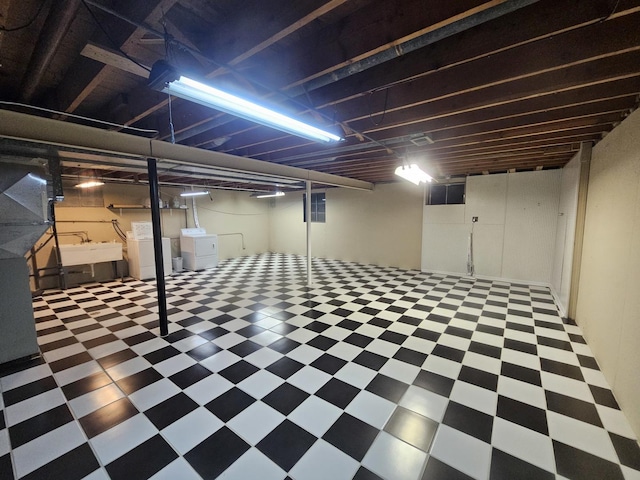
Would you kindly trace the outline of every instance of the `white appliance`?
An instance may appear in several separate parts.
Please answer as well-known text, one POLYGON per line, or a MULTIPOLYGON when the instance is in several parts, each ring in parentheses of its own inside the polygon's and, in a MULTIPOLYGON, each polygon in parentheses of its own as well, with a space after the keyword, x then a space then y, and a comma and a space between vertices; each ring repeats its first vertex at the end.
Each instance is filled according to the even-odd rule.
MULTIPOLYGON (((127 245, 129 269, 129 275, 137 280, 156 279, 155 262, 155 257, 153 239, 148 238, 140 239, 131 238, 130 232, 127 232, 127 245)), ((162 237, 162 243, 163 263, 165 275, 170 275, 172 271, 170 238, 162 237)))
POLYGON ((181 230, 180 243, 181 241, 181 255, 183 259, 183 265, 186 270, 199 270, 217 267, 218 263, 218 239, 216 234, 207 234, 205 228, 186 228, 181 230))

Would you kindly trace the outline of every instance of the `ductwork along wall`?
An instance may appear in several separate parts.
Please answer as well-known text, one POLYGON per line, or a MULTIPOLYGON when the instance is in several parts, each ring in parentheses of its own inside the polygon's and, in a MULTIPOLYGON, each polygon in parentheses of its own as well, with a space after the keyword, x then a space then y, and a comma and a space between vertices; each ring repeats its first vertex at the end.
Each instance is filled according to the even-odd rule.
POLYGON ((47 216, 48 199, 45 173, 36 167, 7 163, 0 163, 0 333, 0 364, 13 360, 38 354, 35 325, 29 281, 29 270, 24 256, 49 227, 47 216))

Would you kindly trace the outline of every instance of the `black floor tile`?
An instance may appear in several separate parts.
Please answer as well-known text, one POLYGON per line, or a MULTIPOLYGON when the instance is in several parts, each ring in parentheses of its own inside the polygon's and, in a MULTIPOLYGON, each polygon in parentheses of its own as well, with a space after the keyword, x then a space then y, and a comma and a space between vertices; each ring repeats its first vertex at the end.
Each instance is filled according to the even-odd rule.
POLYGON ((374 339, 370 337, 354 332, 344 339, 343 341, 350 344, 363 348, 370 344, 374 339))
POLYGON ((149 385, 163 379, 162 375, 152 368, 147 368, 147 369, 119 380, 116 383, 124 393, 128 395, 149 385))
POLYGON ((609 434, 619 459, 621 464, 634 469, 640 471, 640 447, 637 441, 616 434, 610 431, 609 434))
POLYGON ((366 390, 393 402, 397 403, 408 388, 409 385, 381 374, 379 374, 367 385, 366 390))
POLYGON ((268 345, 268 349, 269 348, 283 354, 286 354, 298 347, 301 344, 291 339, 286 338, 282 338, 268 345))
POLYGON ((73 417, 67 405, 63 404, 10 427, 8 430, 12 448, 16 448, 63 425, 73 420, 73 417))
POLYGON ((493 358, 500 359, 501 357, 502 350, 498 347, 481 343, 479 342, 472 341, 469 347, 468 351, 493 358))
POLYGON ((101 345, 119 340, 119 338, 111 333, 95 338, 82 342, 85 348, 89 349, 94 348, 101 345))
POLYGON ((347 362, 344 360, 325 353, 310 364, 313 367, 323 371, 331 375, 333 375, 343 367, 347 362))
POLYGON ((378 429, 344 412, 333 425, 329 429, 322 438, 360 462, 379 433, 378 429))
POLYGON ((490 475, 490 480, 511 480, 515 479, 522 480, 555 480, 555 475, 536 466, 512 456, 493 447, 492 453, 490 475))
POLYGON ((441 334, 438 332, 434 332, 434 331, 422 328, 417 328, 412 334, 411 336, 428 340, 433 342, 437 342, 441 334))
POLYGON ((442 423, 470 435, 487 443, 491 443, 491 438, 493 423, 493 417, 484 413, 450 400, 442 422, 442 423))
POLYGON ((413 383, 413 385, 423 388, 448 398, 455 382, 455 380, 435 373, 424 370, 421 370, 413 383))
POLYGON ((205 407, 224 422, 226 423, 256 401, 254 398, 236 387, 233 387, 232 389, 224 393, 205 405, 205 407))
POLYGON ((594 404, 553 392, 549 391, 545 391, 548 410, 556 412, 599 427, 603 426, 596 408, 594 404))
POLYGON ((62 390, 68 400, 70 400, 107 385, 111 383, 112 379, 104 372, 99 372, 92 375, 85 377, 62 387, 62 390))
POLYGON ((185 353, 195 360, 200 361, 210 357, 223 350, 213 343, 207 342, 185 353))
POLYGON ((178 454, 173 449, 159 434, 144 442, 117 459, 106 466, 106 469, 111 479, 116 480, 121 479, 126 480, 134 478, 149 478, 177 458, 178 454))
POLYGON ((245 357, 263 348, 260 344, 251 341, 251 340, 247 340, 240 343, 228 349, 228 350, 237 355, 241 357, 245 357))
POLYGON ((144 355, 144 358, 152 364, 156 364, 180 354, 181 351, 170 345, 164 347, 144 355))
POLYGON ((301 363, 287 357, 283 357, 270 365, 264 370, 266 370, 284 379, 288 378, 299 370, 305 366, 301 363))
POLYGON ((315 442, 317 438, 290 421, 286 419, 256 445, 257 448, 285 471, 289 471, 308 450, 315 442))
POLYGON ((456 362, 461 363, 464 357, 465 352, 442 344, 438 344, 433 350, 431 354, 456 362))
POLYGON ((440 461, 434 457, 429 457, 425 470, 420 480, 473 480, 472 478, 448 465, 440 461))
POLYGON ((205 378, 213 374, 211 371, 199 364, 195 364, 169 377, 170 380, 183 390, 205 378))
POLYGON ((463 365, 459 375, 458 379, 466 382, 486 389, 495 392, 497 391, 498 383, 498 376, 491 373, 480 370, 464 365, 463 365))
POLYGON ((199 333, 198 335, 205 339, 210 341, 225 335, 230 332, 229 331, 219 326, 199 333))
POLYGON ((59 340, 47 343, 40 345, 40 349, 43 353, 67 346, 77 343, 79 342, 74 336, 70 336, 59 340))
POLYGON ((0 480, 14 480, 13 470, 10 453, 0 456, 0 480))
POLYGON ((327 351, 337 343, 337 340, 322 335, 318 335, 306 343, 306 344, 324 351, 327 351))
POLYGON ((131 359, 136 358, 138 355, 132 350, 127 348, 118 352, 111 354, 101 358, 97 359, 102 368, 107 369, 131 359))
POLYGON ((538 386, 542 386, 540 372, 536 370, 531 369, 506 362, 502 362, 501 369, 501 375, 538 386))
POLYGON ((387 330, 378 337, 379 339, 383 340, 400 345, 408 338, 407 336, 399 333, 387 330))
POLYGON ((7 407, 22 401, 46 392, 55 388, 57 388, 57 384, 53 376, 48 376, 22 386, 2 392, 5 407, 7 407))
POLYGON ((252 375, 259 370, 259 368, 243 360, 241 360, 236 363, 226 368, 219 372, 223 377, 235 384, 239 383, 246 378, 252 375))
POLYGON ((267 395, 261 399, 262 401, 286 416, 288 415, 294 410, 305 400, 309 397, 308 393, 292 385, 285 382, 267 395))
POLYGON ((92 438, 138 414, 138 411, 127 397, 115 401, 79 419, 79 422, 88 438, 92 438))
POLYGON ((367 351, 363 351, 354 358, 353 362, 358 364, 369 368, 375 371, 379 371, 389 359, 377 354, 367 351))
POLYGON ((360 391, 361 390, 338 379, 332 378, 315 393, 315 395, 337 406, 344 410, 347 406, 360 391))
POLYGON ((92 356, 87 352, 82 352, 77 354, 66 357, 48 364, 52 371, 52 372, 56 373, 64 370, 93 360, 92 356))
POLYGON ((585 381, 581 371, 579 367, 552 360, 542 358, 540 359, 541 365, 541 369, 547 372, 581 381, 585 381))
POLYGON ((578 360, 581 366, 587 368, 589 368, 595 370, 599 370, 599 367, 594 357, 578 354, 577 353, 578 360))
POLYGON ((184 393, 180 392, 172 397, 143 412, 155 426, 159 431, 196 409, 199 405, 184 393))
MULTIPOLYGON (((99 468, 99 464, 89 445, 85 443, 50 462, 21 478, 25 480, 56 479, 75 480, 79 480, 90 474, 99 468)), ((4 478, 1 473, 2 468, 0 465, 0 479, 4 478)))
POLYGON ((384 428, 385 431, 423 451, 428 452, 439 424, 435 421, 399 406, 398 406, 384 428))
POLYGON ((396 353, 393 358, 406 363, 416 366, 422 366, 428 355, 425 353, 418 352, 407 348, 401 347, 396 353))
POLYGON ((514 350, 533 355, 538 355, 536 344, 529 343, 508 338, 504 339, 504 348, 508 348, 514 350))
POLYGON ((555 456, 557 473, 562 476, 570 479, 591 480, 623 480, 622 472, 619 466, 606 460, 583 451, 554 440, 553 445, 555 456))
POLYGON ((499 394, 497 406, 497 416, 504 419, 535 431, 544 435, 548 435, 548 428, 546 415, 546 411, 534 406, 500 395, 499 394))
POLYGON ((589 387, 596 403, 600 405, 606 406, 615 409, 619 409, 619 406, 611 390, 597 386, 589 385, 589 387))
POLYGON ((184 457, 202 478, 207 479, 212 479, 217 477, 222 473, 251 447, 227 427, 223 427, 184 455, 184 457))

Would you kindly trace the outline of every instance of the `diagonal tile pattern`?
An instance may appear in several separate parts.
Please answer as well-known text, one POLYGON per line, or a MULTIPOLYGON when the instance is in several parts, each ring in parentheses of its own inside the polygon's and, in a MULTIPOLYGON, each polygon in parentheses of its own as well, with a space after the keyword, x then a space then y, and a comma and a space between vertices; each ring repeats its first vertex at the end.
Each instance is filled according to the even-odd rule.
POLYGON ((0 379, 0 480, 19 478, 228 478, 311 479, 315 478, 458 479, 628 479, 640 477, 640 447, 576 325, 562 322, 549 291, 545 288, 316 259, 314 288, 305 287, 305 259, 297 256, 266 254, 223 261, 217 269, 179 274, 166 280, 171 334, 158 338, 154 282, 135 281, 89 284, 64 291, 49 291, 33 302, 42 357, 18 368, 4 366, 0 379))

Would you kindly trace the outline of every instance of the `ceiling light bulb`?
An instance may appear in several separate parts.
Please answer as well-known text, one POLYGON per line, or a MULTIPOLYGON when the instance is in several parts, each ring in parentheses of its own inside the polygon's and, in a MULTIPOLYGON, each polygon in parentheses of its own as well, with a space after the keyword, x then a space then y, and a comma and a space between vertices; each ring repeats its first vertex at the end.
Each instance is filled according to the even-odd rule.
POLYGON ((195 196, 208 195, 208 191, 204 190, 195 190, 193 191, 184 191, 180 193, 181 198, 182 197, 190 197, 195 196))
POLYGON ((409 165, 402 165, 396 168, 395 174, 417 185, 418 185, 422 182, 424 183, 432 181, 432 177, 428 175, 428 174, 421 170, 419 166, 415 164, 409 165))
POLYGON ((83 182, 76 185, 74 187, 86 189, 87 188, 91 188, 104 185, 104 182, 97 180, 88 180, 90 181, 83 182))

